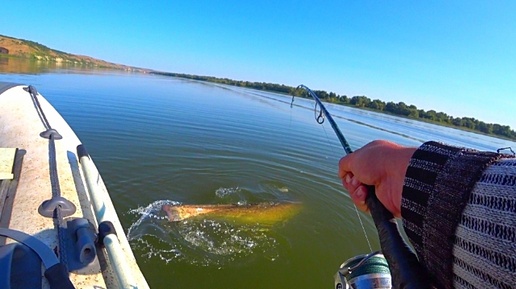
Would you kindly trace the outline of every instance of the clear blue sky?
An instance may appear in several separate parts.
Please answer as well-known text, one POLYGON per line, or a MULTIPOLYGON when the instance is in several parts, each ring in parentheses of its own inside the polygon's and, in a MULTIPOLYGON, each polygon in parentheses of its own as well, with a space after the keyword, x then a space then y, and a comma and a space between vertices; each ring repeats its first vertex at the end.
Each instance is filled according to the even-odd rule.
POLYGON ((344 1, 222 1, 9 1, 9 5, 3 5, 0 21, 0 34, 31 40, 62 51, 90 56, 118 63, 165 71, 230 78, 238 80, 261 81, 295 86, 302 83, 313 88, 350 96, 361 95, 385 101, 402 101, 426 110, 433 109, 458 117, 473 117, 488 123, 498 123, 516 128, 516 1, 344 1))

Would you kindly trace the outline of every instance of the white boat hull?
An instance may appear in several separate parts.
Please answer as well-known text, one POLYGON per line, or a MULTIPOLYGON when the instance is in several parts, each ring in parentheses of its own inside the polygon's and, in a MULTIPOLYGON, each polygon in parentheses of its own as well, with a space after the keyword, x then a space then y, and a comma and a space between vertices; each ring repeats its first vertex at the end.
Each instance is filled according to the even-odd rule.
MULTIPOLYGON (((17 186, 11 208, 4 208, 4 213, 10 210, 10 214, 3 214, 2 223, 8 223, 7 227, 34 236, 55 251, 59 244, 57 230, 53 218, 40 215, 37 210, 43 202, 52 198, 53 191, 50 176, 50 158, 49 139, 41 137, 40 133, 46 130, 42 116, 37 112, 35 104, 29 93, 20 85, 6 90, 0 94, 0 148, 17 148, 19 156, 23 156, 20 173, 16 174, 17 186)), ((61 196, 75 205, 77 211, 64 219, 79 218, 86 218, 97 228, 98 224, 97 216, 90 200, 89 190, 77 154, 77 147, 81 142, 71 128, 56 110, 40 95, 36 95, 47 121, 63 138, 55 141, 55 155, 60 192, 61 196)), ((138 266, 103 181, 94 165, 93 168, 97 197, 100 198, 105 209, 106 217, 114 226, 119 242, 119 248, 126 267, 125 273, 135 288, 149 288, 138 266)), ((120 288, 119 282, 105 249, 97 247, 97 260, 84 269, 70 273, 70 279, 76 288, 120 288)), ((48 285, 47 281, 43 278, 44 287, 48 285)), ((0 206, 5 201, 0 198, 0 206)))

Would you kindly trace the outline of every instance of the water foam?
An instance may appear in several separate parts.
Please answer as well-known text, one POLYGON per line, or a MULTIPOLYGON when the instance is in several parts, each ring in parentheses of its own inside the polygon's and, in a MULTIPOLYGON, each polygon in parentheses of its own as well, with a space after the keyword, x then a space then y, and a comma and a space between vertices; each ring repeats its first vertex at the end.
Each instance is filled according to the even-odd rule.
POLYGON ((220 187, 222 188, 218 188, 215 192, 215 195, 220 198, 223 198, 230 195, 238 194, 242 190, 238 187, 230 188, 226 188, 220 187))
POLYGON ((167 200, 158 200, 146 206, 130 210, 128 213, 138 216, 128 230, 128 238, 135 252, 145 259, 158 258, 166 263, 173 262, 184 262, 201 266, 221 266, 233 263, 245 263, 257 257, 264 258, 274 262, 279 256, 278 241, 269 228, 264 228, 257 225, 239 225, 219 220, 201 219, 192 219, 179 222, 169 222, 165 214, 161 209, 163 205, 178 205, 178 202, 167 200))

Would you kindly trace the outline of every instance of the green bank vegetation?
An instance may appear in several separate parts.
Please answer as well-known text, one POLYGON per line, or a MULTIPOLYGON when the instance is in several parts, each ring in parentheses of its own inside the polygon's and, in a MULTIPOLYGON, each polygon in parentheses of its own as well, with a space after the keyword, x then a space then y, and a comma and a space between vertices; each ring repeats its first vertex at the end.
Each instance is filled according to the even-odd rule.
POLYGON ((87 56, 72 54, 50 48, 39 43, 33 41, 0 35, 0 57, 5 58, 12 58, 21 59, 34 62, 39 62, 63 66, 103 69, 110 69, 142 72, 146 72, 149 70, 109 62, 91 57, 87 56))
MULTIPOLYGON (((349 97, 345 95, 339 95, 333 92, 329 92, 322 90, 314 90, 320 99, 327 102, 355 107, 394 115, 433 123, 480 133, 512 140, 516 140, 516 132, 509 127, 511 126, 490 123, 486 123, 471 117, 454 117, 443 112, 438 112, 434 110, 427 110, 419 109, 414 105, 409 105, 402 102, 387 102, 377 99, 373 100, 366 96, 357 96, 349 97)), ((270 83, 241 81, 224 78, 220 78, 208 76, 202 76, 176 73, 158 72, 151 73, 162 75, 216 83, 235 86, 286 94, 309 98, 304 90, 289 86, 270 83)))

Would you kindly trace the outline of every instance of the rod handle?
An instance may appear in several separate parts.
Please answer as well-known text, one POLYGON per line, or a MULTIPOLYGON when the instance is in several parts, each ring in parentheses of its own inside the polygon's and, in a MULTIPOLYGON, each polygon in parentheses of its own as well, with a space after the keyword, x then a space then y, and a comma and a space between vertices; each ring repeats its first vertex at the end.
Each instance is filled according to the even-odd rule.
POLYGON ((402 237, 398 229, 398 226, 392 213, 386 209, 378 199, 376 195, 374 186, 367 186, 368 194, 367 193, 366 203, 369 209, 378 232, 382 251, 387 260, 391 272, 393 288, 398 289, 398 288, 411 289, 431 288, 428 275, 425 269, 418 260, 417 257, 402 237))

